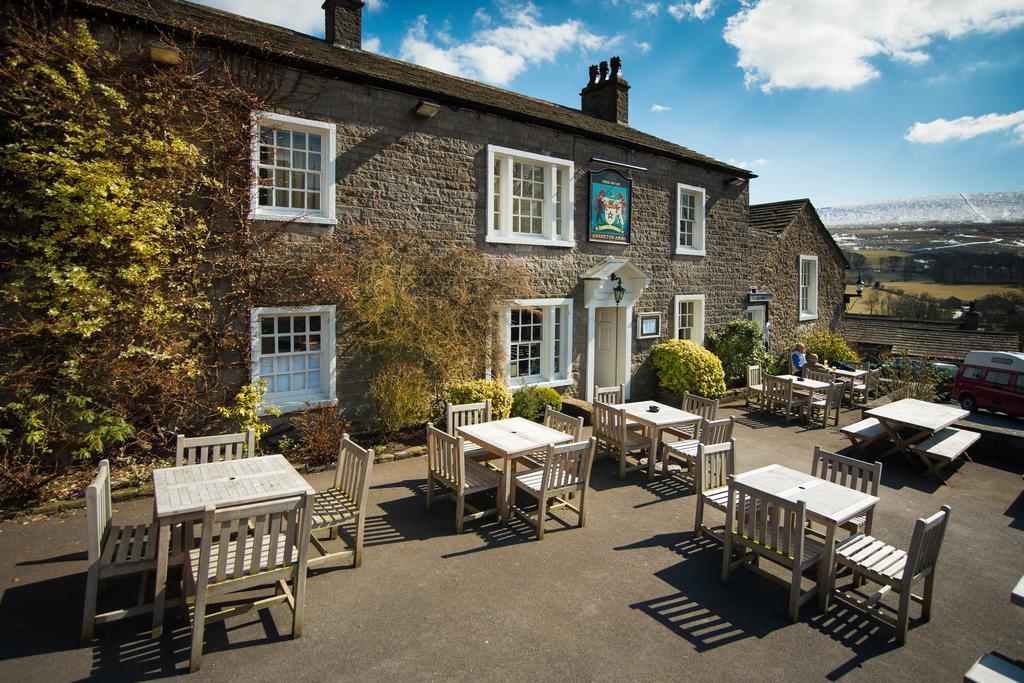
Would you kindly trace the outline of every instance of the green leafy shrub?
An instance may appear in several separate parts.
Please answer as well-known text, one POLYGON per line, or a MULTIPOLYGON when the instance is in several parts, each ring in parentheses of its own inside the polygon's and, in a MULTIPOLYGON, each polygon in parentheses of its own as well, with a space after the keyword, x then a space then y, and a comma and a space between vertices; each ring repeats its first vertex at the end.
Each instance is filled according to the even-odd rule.
POLYGON ((378 420, 387 433, 393 433, 425 422, 430 415, 432 394, 426 373, 421 367, 405 362, 393 362, 382 367, 370 382, 370 393, 376 405, 378 420))
POLYGON ((893 401, 910 398, 931 402, 936 400, 942 378, 931 359, 927 358, 912 358, 904 350, 889 357, 882 366, 881 388, 893 401))
POLYGON ((283 436, 279 445, 284 453, 292 459, 302 461, 312 465, 329 465, 336 462, 339 447, 343 434, 351 432, 351 423, 342 416, 340 408, 336 405, 311 406, 299 413, 293 414, 289 420, 294 428, 294 437, 283 436))
POLYGON ((261 422, 259 413, 270 416, 278 416, 281 412, 275 407, 264 405, 263 397, 266 391, 267 385, 266 380, 259 380, 256 384, 245 384, 234 398, 231 406, 218 407, 217 411, 220 416, 234 422, 242 432, 250 428, 254 430, 257 442, 270 429, 271 425, 261 422))
POLYGON ((513 401, 513 394, 504 383, 496 380, 481 379, 453 383, 446 390, 446 400, 454 404, 476 403, 490 399, 492 403, 492 418, 497 420, 509 417, 513 401))
POLYGON ((511 410, 511 416, 522 417, 534 421, 539 421, 543 419, 546 406, 550 406, 555 410, 560 410, 562 406, 562 397, 557 391, 549 387, 524 386, 514 392, 511 410))
POLYGON ((818 330, 805 336, 800 340, 805 344, 807 354, 816 353, 820 360, 823 364, 826 360, 849 361, 855 362, 860 360, 858 356, 848 344, 842 336, 826 330, 818 330))
POLYGON ((720 397, 725 391, 725 376, 722 364, 718 357, 703 347, 688 340, 674 339, 655 345, 652 350, 652 363, 656 371, 661 386, 681 396, 684 392, 688 392, 710 398, 720 397))
POLYGON ((758 325, 751 320, 738 319, 729 322, 718 330, 711 331, 706 338, 706 347, 720 359, 728 382, 733 386, 745 385, 747 367, 751 365, 762 364, 766 355, 762 343, 762 334, 758 325))

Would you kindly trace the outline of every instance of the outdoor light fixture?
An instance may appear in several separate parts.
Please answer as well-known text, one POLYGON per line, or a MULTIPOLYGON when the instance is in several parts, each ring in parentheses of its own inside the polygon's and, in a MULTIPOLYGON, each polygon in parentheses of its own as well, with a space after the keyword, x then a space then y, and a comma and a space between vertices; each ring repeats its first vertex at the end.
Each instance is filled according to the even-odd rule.
POLYGON ((437 103, 420 99, 413 110, 416 115, 425 118, 430 118, 436 115, 440 109, 440 105, 437 103))
POLYGON ((617 306, 620 304, 626 291, 622 283, 621 277, 614 273, 611 274, 609 279, 618 282, 612 291, 617 306))
POLYGON ((865 284, 863 280, 860 271, 858 274, 858 279, 855 284, 856 286, 856 291, 858 296, 862 295, 864 288, 865 284))
POLYGON ((858 273, 858 279, 855 284, 856 294, 844 293, 844 305, 848 305, 853 298, 861 298, 862 296, 865 285, 860 270, 858 273))
POLYGON ((181 51, 176 47, 159 41, 155 41, 149 45, 149 57, 152 62, 163 65, 172 66, 178 66, 181 62, 181 51))

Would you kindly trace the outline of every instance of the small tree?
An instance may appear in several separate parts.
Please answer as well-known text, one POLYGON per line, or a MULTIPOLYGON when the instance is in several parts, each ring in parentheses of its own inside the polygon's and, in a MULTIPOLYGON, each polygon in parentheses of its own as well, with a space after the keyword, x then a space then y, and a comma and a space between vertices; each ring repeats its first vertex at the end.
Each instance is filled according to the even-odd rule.
POLYGON ((725 392, 724 371, 720 359, 703 347, 689 340, 674 339, 653 346, 651 357, 653 366, 656 370, 660 385, 681 397, 685 391, 709 398, 717 398, 725 392))

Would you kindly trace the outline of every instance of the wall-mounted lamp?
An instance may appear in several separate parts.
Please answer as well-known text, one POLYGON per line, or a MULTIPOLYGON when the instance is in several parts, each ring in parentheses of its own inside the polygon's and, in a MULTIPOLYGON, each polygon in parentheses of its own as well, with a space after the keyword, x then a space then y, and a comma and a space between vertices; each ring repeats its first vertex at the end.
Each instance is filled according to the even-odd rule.
POLYGON ((740 187, 746 183, 746 179, 741 177, 733 177, 726 180, 725 184, 731 187, 740 187))
POLYGON ((158 41, 149 44, 149 58, 153 63, 169 66, 178 66, 181 62, 181 52, 177 47, 158 41))
POLYGON ((615 273, 611 274, 609 279, 617 282, 616 286, 612 289, 613 296, 617 306, 620 304, 626 292, 626 290, 622 284, 622 278, 615 273))
POLYGON ((436 115, 440 109, 440 105, 437 103, 425 100, 419 100, 413 110, 413 113, 423 118, 430 118, 436 115))
POLYGON ((861 271, 858 274, 858 279, 855 284, 856 294, 844 293, 844 305, 849 305, 849 304, 853 298, 860 298, 862 297, 865 284, 862 278, 861 271))

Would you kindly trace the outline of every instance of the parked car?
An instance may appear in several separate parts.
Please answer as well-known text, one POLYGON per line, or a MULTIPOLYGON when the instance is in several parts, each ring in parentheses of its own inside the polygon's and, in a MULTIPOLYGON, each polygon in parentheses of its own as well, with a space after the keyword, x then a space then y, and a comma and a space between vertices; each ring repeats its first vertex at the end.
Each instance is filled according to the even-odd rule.
POLYGON ((1024 416, 1024 353, 985 351, 972 351, 967 355, 956 376, 953 389, 953 396, 960 404, 963 409, 973 411, 980 409, 1002 412, 1015 416, 1024 416))
MULTIPOLYGON (((949 399, 952 395, 954 383, 958 370, 958 366, 951 363, 931 362, 932 367, 939 379, 939 383, 936 390, 937 398, 944 401, 949 399)), ((881 366, 883 378, 891 378, 896 377, 901 373, 905 357, 897 356, 887 359, 881 366)), ((921 359, 915 358, 910 358, 911 372, 916 375, 921 369, 921 359)))

